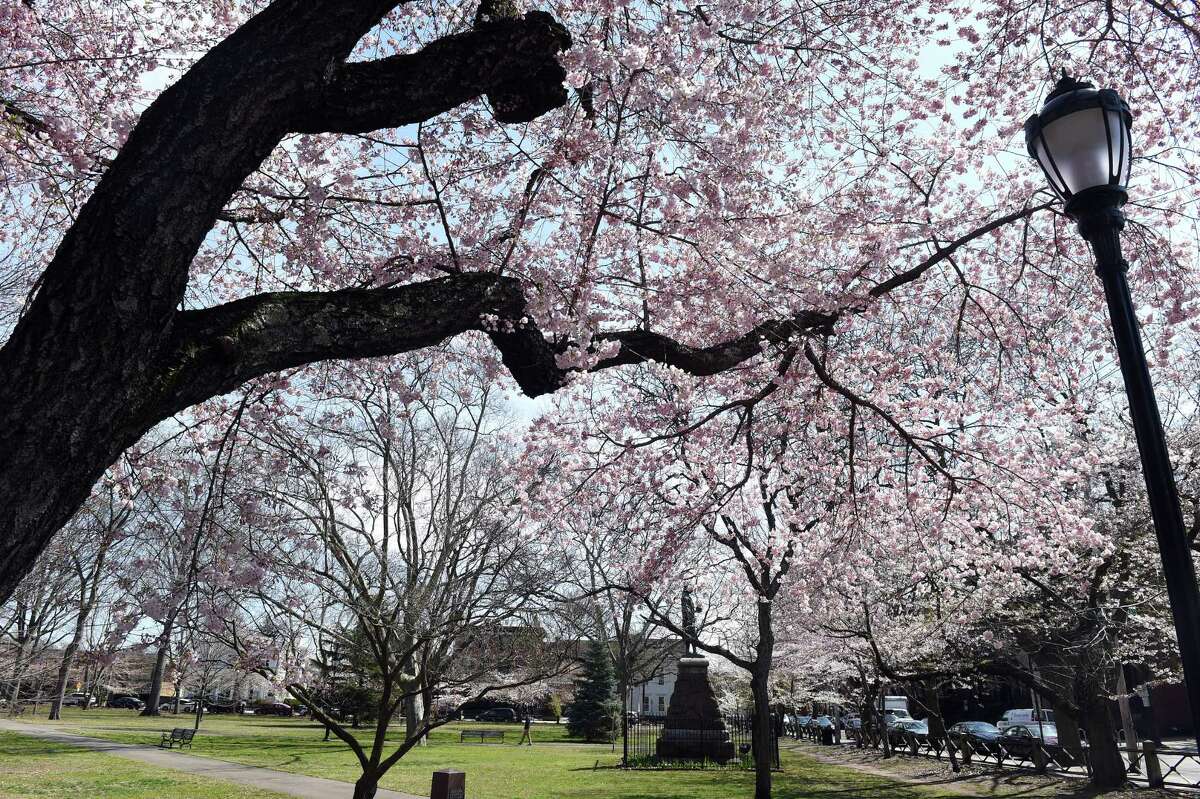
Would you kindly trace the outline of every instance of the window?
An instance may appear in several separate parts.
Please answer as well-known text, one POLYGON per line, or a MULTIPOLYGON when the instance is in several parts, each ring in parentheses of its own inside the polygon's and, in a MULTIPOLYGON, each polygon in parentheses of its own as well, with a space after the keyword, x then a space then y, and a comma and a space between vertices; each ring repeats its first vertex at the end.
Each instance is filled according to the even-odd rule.
POLYGON ((664 685, 664 677, 661 673, 657 678, 657 684, 661 686, 664 685))
POLYGON ((643 694, 642 701, 642 713, 648 713, 650 709, 650 697, 643 694))
POLYGON ((665 698, 661 694, 658 698, 658 710, 660 714, 665 712, 665 698))

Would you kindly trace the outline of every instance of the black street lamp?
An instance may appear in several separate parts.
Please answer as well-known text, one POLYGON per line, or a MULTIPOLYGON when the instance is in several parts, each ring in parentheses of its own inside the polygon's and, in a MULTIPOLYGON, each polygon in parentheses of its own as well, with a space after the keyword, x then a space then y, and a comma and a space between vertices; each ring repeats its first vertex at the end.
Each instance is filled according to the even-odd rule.
POLYGON ((1115 92, 1069 78, 1065 72, 1042 109, 1024 124, 1029 153, 1037 159, 1055 192, 1063 199, 1066 213, 1077 222, 1079 231, 1093 249, 1106 298, 1137 441, 1179 646, 1194 728, 1200 747, 1200 597, 1166 442, 1126 278, 1128 263, 1122 258, 1119 236, 1126 220, 1121 208, 1126 201, 1132 158, 1130 109, 1115 92))

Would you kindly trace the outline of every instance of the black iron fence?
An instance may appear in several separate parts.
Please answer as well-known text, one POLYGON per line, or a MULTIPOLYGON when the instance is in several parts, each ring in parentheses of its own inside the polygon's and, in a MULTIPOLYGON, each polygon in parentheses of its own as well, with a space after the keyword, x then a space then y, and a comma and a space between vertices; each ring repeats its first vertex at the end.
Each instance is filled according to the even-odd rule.
POLYGON ((1133 762, 1132 769, 1136 769, 1136 773, 1131 773, 1131 777, 1137 781, 1145 780, 1150 787, 1183 788, 1193 790, 1200 789, 1200 755, 1196 750, 1183 747, 1158 747, 1152 742, 1146 741, 1141 744, 1141 757, 1133 762))
POLYGON ((882 749, 885 735, 894 754, 945 759, 955 758, 964 764, 975 763, 997 767, 1007 767, 1091 775, 1087 747, 1073 753, 1063 747, 1046 745, 1036 738, 1025 738, 1009 741, 1004 739, 986 740, 972 735, 951 733, 943 737, 916 734, 900 730, 846 730, 847 737, 861 746, 882 749))
MULTIPOLYGON (((973 763, 1000 769, 1008 768, 1071 774, 1082 777, 1090 777, 1089 749, 1085 744, 1073 753, 1062 746, 1046 745, 1036 738, 984 740, 976 736, 952 733, 940 738, 898 730, 847 730, 841 734, 853 745, 882 750, 885 737, 893 753, 902 756, 916 756, 947 760, 953 758, 964 765, 973 763)), ((1128 779, 1155 788, 1159 787, 1200 790, 1200 754, 1196 749, 1158 746, 1146 740, 1132 752, 1123 746, 1120 751, 1126 762, 1128 779)), ((788 727, 787 735, 822 743, 821 729, 813 725, 788 727)))
MULTIPOLYGON (((719 763, 708 758, 694 759, 659 757, 659 741, 663 735, 665 719, 660 717, 641 717, 638 722, 628 724, 628 766, 650 768, 709 768, 718 767, 753 768, 754 750, 751 715, 734 713, 723 716, 726 731, 696 731, 708 743, 721 743, 727 734, 733 746, 733 759, 725 763, 719 763)), ((769 743, 773 768, 780 769, 778 729, 773 722, 769 743)))

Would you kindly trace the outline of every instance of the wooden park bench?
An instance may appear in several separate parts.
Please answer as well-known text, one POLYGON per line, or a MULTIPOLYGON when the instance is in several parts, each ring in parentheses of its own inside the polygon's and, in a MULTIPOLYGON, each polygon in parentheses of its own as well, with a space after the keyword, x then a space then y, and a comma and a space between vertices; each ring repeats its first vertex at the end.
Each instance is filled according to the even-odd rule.
POLYGON ((460 743, 465 741, 466 737, 478 737, 481 744, 488 740, 493 740, 502 743, 504 739, 505 733, 503 730, 464 730, 460 732, 460 743))
POLYGON ((162 736, 159 744, 159 748, 172 748, 177 743, 182 749, 185 745, 191 748, 195 732, 195 729, 176 728, 168 732, 163 731, 162 736))

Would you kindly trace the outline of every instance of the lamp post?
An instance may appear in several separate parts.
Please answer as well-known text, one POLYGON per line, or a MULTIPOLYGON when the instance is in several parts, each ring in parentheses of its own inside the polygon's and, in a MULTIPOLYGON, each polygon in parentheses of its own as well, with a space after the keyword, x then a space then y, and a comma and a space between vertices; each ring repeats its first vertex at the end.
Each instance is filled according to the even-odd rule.
POLYGON ((1051 185, 1096 255, 1096 269, 1104 288, 1141 461, 1178 641, 1195 734, 1200 746, 1200 597, 1166 442, 1126 278, 1127 262, 1122 258, 1119 236, 1126 220, 1121 208, 1126 203, 1132 156, 1130 109, 1114 91, 1069 78, 1065 72, 1039 113, 1025 123, 1026 142, 1030 155, 1037 159, 1051 185))

